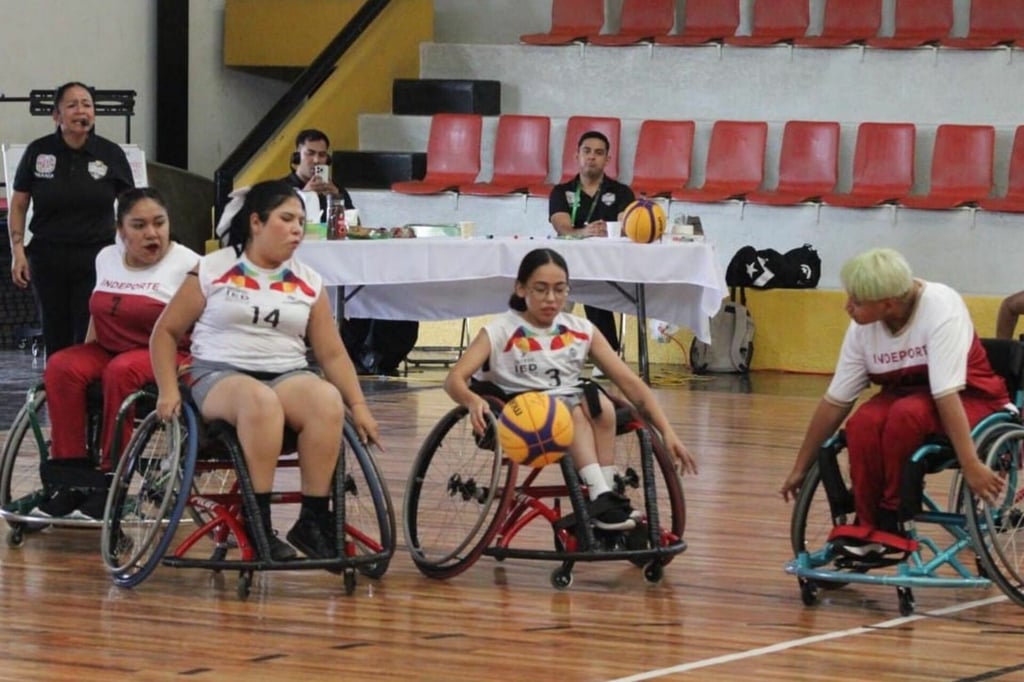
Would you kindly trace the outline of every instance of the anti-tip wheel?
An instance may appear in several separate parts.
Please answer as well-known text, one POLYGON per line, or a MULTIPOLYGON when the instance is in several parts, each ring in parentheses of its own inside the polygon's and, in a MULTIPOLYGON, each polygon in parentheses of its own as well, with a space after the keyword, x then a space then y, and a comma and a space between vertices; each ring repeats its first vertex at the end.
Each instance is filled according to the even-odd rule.
POLYGON ((911 588, 907 587, 898 587, 897 591, 899 603, 899 611, 902 616, 906 617, 912 615, 915 609, 915 602, 911 588))
POLYGON ((573 584, 573 575, 572 571, 561 568, 557 568, 552 571, 550 579, 552 585, 555 589, 562 590, 568 589, 573 584))
POLYGON ((251 593, 253 578, 253 572, 250 570, 245 570, 240 572, 236 587, 236 592, 239 599, 243 601, 247 600, 251 593))
POLYGON ((643 574, 644 578, 648 583, 655 584, 660 582, 664 575, 664 566, 657 560, 653 560, 645 566, 643 570, 643 574))
POLYGON ((812 581, 803 578, 799 579, 801 601, 806 606, 814 606, 818 600, 818 585, 812 581))
POLYGON ((11 528, 6 535, 6 543, 8 547, 15 548, 21 547, 24 543, 25 540, 23 527, 20 524, 11 528))
POLYGON ((343 579, 344 581, 344 588, 346 596, 350 596, 355 592, 356 586, 356 572, 352 569, 348 569, 344 571, 343 579))

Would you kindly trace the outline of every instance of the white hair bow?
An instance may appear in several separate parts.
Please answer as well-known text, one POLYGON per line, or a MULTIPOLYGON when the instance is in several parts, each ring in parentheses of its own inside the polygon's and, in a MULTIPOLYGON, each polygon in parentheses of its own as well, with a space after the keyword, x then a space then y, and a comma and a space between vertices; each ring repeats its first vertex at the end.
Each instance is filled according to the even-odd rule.
POLYGON ((226 240, 232 219, 241 209, 244 203, 244 200, 251 186, 246 186, 235 190, 229 194, 229 201, 225 207, 215 229, 215 236, 220 239, 222 243, 226 240))

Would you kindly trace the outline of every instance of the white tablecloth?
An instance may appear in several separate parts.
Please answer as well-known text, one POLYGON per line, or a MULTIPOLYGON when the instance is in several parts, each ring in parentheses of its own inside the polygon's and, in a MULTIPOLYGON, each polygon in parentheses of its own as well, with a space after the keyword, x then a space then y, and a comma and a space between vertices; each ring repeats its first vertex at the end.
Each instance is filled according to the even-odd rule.
POLYGON ((712 244, 699 242, 640 244, 618 239, 565 240, 424 238, 416 239, 305 241, 296 256, 320 272, 326 284, 345 287, 347 316, 387 319, 443 320, 504 312, 521 259, 533 248, 550 248, 563 255, 569 267, 573 300, 636 316, 638 285, 644 290, 647 316, 687 327, 704 340, 709 340, 708 321, 718 310, 727 289, 712 244))

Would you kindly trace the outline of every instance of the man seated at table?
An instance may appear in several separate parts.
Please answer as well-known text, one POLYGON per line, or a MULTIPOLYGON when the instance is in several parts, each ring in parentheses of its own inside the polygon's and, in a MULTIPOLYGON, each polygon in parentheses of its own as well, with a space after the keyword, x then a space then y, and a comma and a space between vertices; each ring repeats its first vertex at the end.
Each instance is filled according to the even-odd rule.
POLYGON ((290 159, 292 173, 281 179, 299 190, 305 192, 313 192, 318 195, 321 212, 325 221, 328 217, 323 213, 326 209, 326 196, 340 197, 345 209, 353 209, 354 205, 350 195, 344 188, 337 187, 329 176, 326 181, 314 172, 317 165, 330 166, 331 162, 330 142, 326 133, 317 129, 305 129, 296 134, 295 149, 290 159))
MULTIPOLYGON (((599 131, 589 131, 582 134, 578 141, 577 160, 580 172, 570 181, 554 186, 549 198, 549 221, 557 234, 584 237, 608 237, 608 222, 620 221, 627 206, 635 200, 634 192, 627 186, 605 175, 605 168, 609 160, 610 144, 608 138, 599 131)), ((610 311, 585 305, 586 316, 602 333, 617 353, 620 349, 614 314, 610 311)))

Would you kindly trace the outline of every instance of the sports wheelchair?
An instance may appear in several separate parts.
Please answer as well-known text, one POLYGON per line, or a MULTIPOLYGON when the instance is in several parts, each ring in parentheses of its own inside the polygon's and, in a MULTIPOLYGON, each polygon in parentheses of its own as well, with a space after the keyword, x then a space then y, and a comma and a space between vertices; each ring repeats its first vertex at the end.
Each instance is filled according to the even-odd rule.
MULTIPOLYGON (((254 571, 320 569, 343 574, 346 595, 356 590, 356 570, 373 579, 385 574, 396 546, 395 515, 386 483, 371 452, 360 440, 353 424, 347 418, 344 426, 342 452, 333 478, 332 495, 336 518, 338 557, 281 561, 270 560, 270 544, 261 523, 247 529, 243 510, 256 508, 255 496, 235 429, 221 420, 203 425, 191 400, 185 399, 178 419, 163 422, 153 411, 139 424, 119 461, 108 493, 101 544, 102 558, 116 585, 128 588, 142 583, 159 565, 240 571, 235 591, 241 600, 251 593, 254 571), (186 512, 190 527, 186 536, 170 549, 186 512)), ((274 490, 272 503, 297 503, 302 499, 294 476, 287 478, 298 466, 293 433, 286 433, 284 453, 278 464, 278 478, 295 485, 294 490, 274 490)))
POLYGON ((482 438, 474 434, 466 407, 454 407, 435 425, 418 452, 407 482, 403 514, 404 533, 415 565, 427 577, 447 579, 468 569, 484 554, 500 560, 515 558, 560 561, 549 577, 554 588, 565 589, 572 585, 575 562, 627 560, 643 569, 644 579, 655 584, 662 579, 665 565, 684 550, 685 505, 681 481, 672 458, 657 435, 628 404, 610 395, 616 407, 617 431, 616 441, 617 491, 630 497, 633 507, 645 513, 635 529, 628 532, 609 532, 592 526, 585 489, 569 456, 562 457, 558 465, 536 470, 518 465, 502 455, 494 416, 500 412, 504 401, 480 390, 491 405, 487 431, 482 438), (564 499, 568 500, 572 513, 562 515, 564 499))
MULTIPOLYGON (((995 584, 1013 601, 1024 606, 1024 445, 1024 426, 1019 412, 1001 411, 981 420, 971 432, 979 457, 1007 482, 1003 494, 992 503, 977 498, 964 483, 954 451, 945 437, 929 440, 912 455, 904 475, 901 495, 906 517, 907 551, 887 560, 863 560, 847 555, 829 538, 833 528, 853 522, 853 501, 844 431, 835 434, 820 450, 805 479, 794 504, 790 535, 795 558, 787 563, 784 570, 797 577, 803 603, 809 607, 817 602, 821 590, 834 590, 850 584, 888 585, 896 587, 900 615, 907 616, 914 612, 913 587, 987 588, 995 584), (949 482, 945 506, 924 491, 925 475, 944 475, 949 482), (946 531, 937 538, 920 533, 927 526, 946 531)), ((984 344, 994 370, 1005 379, 1016 406, 1021 406, 1021 390, 1024 377, 1024 347, 1020 342, 985 339, 984 344)))
MULTIPOLYGON (((48 459, 51 441, 49 416, 46 404, 46 390, 42 383, 28 390, 25 402, 16 415, 0 453, 0 516, 9 524, 5 542, 11 547, 20 547, 28 534, 50 527, 100 528, 103 521, 81 518, 51 517, 32 514, 32 510, 49 497, 51 491, 41 478, 41 468, 48 459)), ((103 407, 100 383, 91 383, 87 390, 87 456, 95 465, 99 465, 103 407)), ((132 417, 135 405, 125 402, 118 411, 113 450, 118 453, 122 423, 132 417)), ((83 476, 93 475, 95 487, 105 486, 106 482, 98 471, 81 470, 83 476)))

